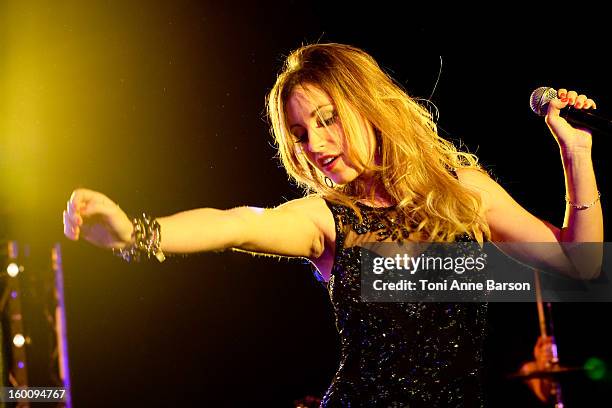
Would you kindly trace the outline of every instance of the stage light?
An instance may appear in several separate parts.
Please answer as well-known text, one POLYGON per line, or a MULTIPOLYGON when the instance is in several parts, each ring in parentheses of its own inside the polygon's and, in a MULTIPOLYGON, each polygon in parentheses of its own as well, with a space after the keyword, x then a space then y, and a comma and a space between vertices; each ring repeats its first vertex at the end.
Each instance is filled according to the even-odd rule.
POLYGON ((14 263, 10 263, 7 267, 7 269, 6 269, 9 276, 14 277, 19 273, 21 269, 18 265, 14 263))
POLYGON ((593 380, 602 380, 605 376, 607 370, 605 362, 598 358, 592 357, 587 360, 584 365, 584 368, 588 377, 593 380))
POLYGON ((18 368, 24 368, 25 365, 23 361, 18 361, 18 368))
POLYGON ((17 347, 22 347, 25 343, 26 340, 22 334, 16 334, 13 339, 13 344, 17 347))

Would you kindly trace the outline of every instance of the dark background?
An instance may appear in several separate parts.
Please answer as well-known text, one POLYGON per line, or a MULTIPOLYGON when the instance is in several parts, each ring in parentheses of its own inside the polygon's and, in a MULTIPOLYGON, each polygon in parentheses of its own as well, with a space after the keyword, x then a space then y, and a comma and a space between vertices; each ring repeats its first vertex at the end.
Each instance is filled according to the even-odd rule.
MULTIPOLYGON (((51 6, 40 3, 9 2, 0 4, 0 73, 2 125, 1 238, 30 243, 33 257, 44 258, 55 241, 63 245, 70 363, 75 406, 243 406, 247 404, 284 407, 307 395, 322 396, 337 367, 338 349, 333 316, 326 292, 303 263, 226 252, 172 258, 163 264, 128 265, 104 251, 62 238, 61 213, 73 188, 86 187, 104 192, 130 213, 145 210, 158 216, 198 207, 229 208, 244 204, 270 207, 299 196, 276 159, 264 114, 264 100, 286 55, 301 44, 320 41, 351 43, 371 53, 413 96, 431 98, 440 110, 440 134, 466 144, 517 201, 536 215, 560 226, 564 218, 563 176, 557 144, 541 119, 532 114, 527 101, 532 90, 542 85, 580 90, 594 97, 602 111, 611 106, 610 65, 605 56, 569 45, 569 40, 593 44, 593 27, 549 27, 550 35, 538 26, 536 43, 532 27, 519 22, 452 19, 447 23, 430 11, 379 4, 379 8, 316 2, 281 2, 266 4, 195 2, 89 2, 63 1, 51 6)), ((538 334, 536 304, 490 304, 490 333, 487 351, 490 406, 528 406, 535 403, 524 385, 504 379, 530 357, 538 334)), ((612 364, 607 322, 610 304, 553 304, 560 356, 564 365, 581 365, 593 355, 612 364)), ((576 374, 564 386, 567 406, 600 406, 609 401, 611 382, 594 382, 576 374)), ((606 154, 611 144, 609 138, 595 134, 593 155, 605 212, 610 191, 606 154)))

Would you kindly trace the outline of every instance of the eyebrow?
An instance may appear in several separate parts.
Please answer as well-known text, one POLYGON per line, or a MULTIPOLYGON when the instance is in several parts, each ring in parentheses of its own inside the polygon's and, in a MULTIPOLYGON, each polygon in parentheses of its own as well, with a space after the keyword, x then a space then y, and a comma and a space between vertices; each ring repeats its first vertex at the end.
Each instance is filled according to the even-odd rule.
MULTIPOLYGON (((325 105, 321 105, 316 108, 310 114, 310 116, 311 118, 315 116, 315 114, 323 108, 330 106, 334 106, 331 104, 323 104, 325 105)), ((302 126, 298 124, 292 124, 294 125, 290 125, 290 130, 294 127, 298 126, 302 126)))

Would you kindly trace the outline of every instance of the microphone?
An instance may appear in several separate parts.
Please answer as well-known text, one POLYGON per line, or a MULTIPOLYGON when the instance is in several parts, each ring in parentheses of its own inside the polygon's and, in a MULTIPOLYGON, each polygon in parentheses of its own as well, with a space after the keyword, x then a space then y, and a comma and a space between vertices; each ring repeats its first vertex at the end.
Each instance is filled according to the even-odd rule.
MULTIPOLYGON (((561 110, 560 116, 564 118, 574 126, 581 127, 607 134, 612 134, 612 121, 599 115, 594 114, 592 110, 579 110, 571 107, 561 110)), ((557 97, 557 91, 549 87, 540 87, 533 91, 530 98, 530 105, 533 112, 540 116, 545 116, 547 112, 549 102, 557 97)))

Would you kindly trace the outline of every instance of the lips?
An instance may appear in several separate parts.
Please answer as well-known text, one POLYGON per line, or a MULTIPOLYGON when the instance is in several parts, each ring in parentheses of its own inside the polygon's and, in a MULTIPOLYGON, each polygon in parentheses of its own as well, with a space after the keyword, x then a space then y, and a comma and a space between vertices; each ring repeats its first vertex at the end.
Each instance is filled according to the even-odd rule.
POLYGON ((340 156, 338 154, 337 156, 331 155, 327 155, 317 159, 317 162, 322 169, 326 170, 330 170, 335 164, 340 156))

